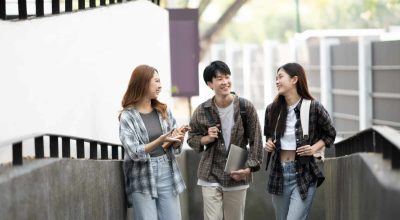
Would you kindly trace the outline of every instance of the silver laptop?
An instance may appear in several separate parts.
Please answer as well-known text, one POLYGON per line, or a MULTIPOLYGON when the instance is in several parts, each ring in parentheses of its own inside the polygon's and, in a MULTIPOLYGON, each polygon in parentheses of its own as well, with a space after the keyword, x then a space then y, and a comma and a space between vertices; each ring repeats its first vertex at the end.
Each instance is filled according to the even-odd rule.
POLYGON ((224 172, 229 174, 231 171, 235 171, 241 169, 242 169, 245 167, 245 163, 247 159, 247 157, 248 151, 236 145, 232 144, 231 144, 228 156, 226 165, 225 166, 224 172))

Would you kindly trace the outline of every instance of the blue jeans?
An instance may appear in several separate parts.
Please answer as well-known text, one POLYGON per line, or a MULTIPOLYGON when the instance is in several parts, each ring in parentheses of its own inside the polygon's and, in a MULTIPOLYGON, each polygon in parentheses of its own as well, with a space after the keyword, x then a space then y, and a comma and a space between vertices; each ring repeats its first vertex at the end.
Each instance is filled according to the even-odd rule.
POLYGON ((296 176, 295 161, 290 161, 286 162, 282 162, 283 174, 284 182, 283 191, 283 195, 272 195, 272 200, 274 207, 277 220, 306 220, 315 194, 316 188, 316 184, 311 185, 308 190, 308 194, 306 199, 302 201, 297 185, 296 176))
POLYGON ((156 176, 156 183, 158 194, 158 198, 152 198, 151 194, 137 192, 133 193, 133 220, 181 220, 181 214, 179 196, 173 193, 172 168, 168 159, 167 155, 157 157, 151 157, 151 163, 154 175, 156 176))

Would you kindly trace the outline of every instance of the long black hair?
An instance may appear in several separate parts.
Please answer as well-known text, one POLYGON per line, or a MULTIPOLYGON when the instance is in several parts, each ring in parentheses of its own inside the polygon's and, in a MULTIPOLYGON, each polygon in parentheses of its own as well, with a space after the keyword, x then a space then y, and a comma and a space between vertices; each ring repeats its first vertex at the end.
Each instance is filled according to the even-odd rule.
MULTIPOLYGON (((284 96, 278 94, 274 99, 268 117, 270 123, 269 124, 270 128, 274 131, 276 126, 276 137, 283 137, 284 133, 286 129, 286 120, 288 112, 287 108, 287 104, 284 96)), ((304 69, 300 64, 296 63, 288 63, 278 68, 277 73, 282 69, 292 78, 297 75, 298 79, 296 84, 296 88, 297 92, 301 98, 310 100, 314 100, 313 96, 309 92, 308 88, 306 75, 304 69)))

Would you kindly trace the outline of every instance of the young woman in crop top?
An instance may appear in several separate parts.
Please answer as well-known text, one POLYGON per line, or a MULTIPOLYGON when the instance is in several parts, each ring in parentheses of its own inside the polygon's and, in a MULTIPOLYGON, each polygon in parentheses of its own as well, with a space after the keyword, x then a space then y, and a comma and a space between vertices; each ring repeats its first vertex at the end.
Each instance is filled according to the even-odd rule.
POLYGON ((311 96, 308 90, 306 75, 302 66, 296 63, 288 63, 277 69, 276 84, 278 93, 273 102, 266 108, 264 133, 266 137, 265 149, 269 154, 274 153, 272 160, 271 169, 267 186, 268 192, 272 194, 272 200, 276 215, 276 219, 281 220, 297 220, 306 219, 310 209, 315 194, 316 188, 324 181, 324 176, 319 168, 313 155, 325 146, 329 147, 333 144, 336 134, 335 129, 328 113, 322 105, 311 96), (303 139, 300 117, 300 110, 303 100, 312 100, 311 103, 309 117, 309 136, 303 139))

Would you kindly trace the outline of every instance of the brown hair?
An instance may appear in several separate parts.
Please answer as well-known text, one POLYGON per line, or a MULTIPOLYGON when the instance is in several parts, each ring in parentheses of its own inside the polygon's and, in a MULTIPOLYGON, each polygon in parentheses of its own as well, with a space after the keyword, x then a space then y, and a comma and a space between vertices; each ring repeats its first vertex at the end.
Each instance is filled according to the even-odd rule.
MULTIPOLYGON (((276 131, 278 137, 283 137, 286 127, 286 120, 288 112, 287 111, 287 104, 284 96, 278 94, 274 99, 273 103, 272 103, 270 112, 268 117, 270 124, 269 123, 270 128, 275 129, 277 122, 278 125, 276 131), (280 114, 279 123, 277 121, 280 114)), ((309 93, 308 87, 307 80, 305 72, 303 68, 300 64, 296 63, 288 63, 278 68, 277 72, 282 69, 292 78, 297 75, 298 79, 296 86, 296 90, 301 98, 310 100, 314 100, 313 96, 309 93)))
MULTIPOLYGON (((150 82, 156 72, 158 73, 157 69, 148 65, 138 65, 133 71, 129 82, 128 87, 122 100, 122 106, 123 110, 121 112, 126 109, 131 107, 135 107, 136 104, 142 100, 149 88, 150 82)), ((167 119, 167 105, 158 101, 157 99, 151 99, 151 106, 155 109, 161 114, 163 119, 167 119)), ((120 114, 118 118, 120 118, 120 114)))

